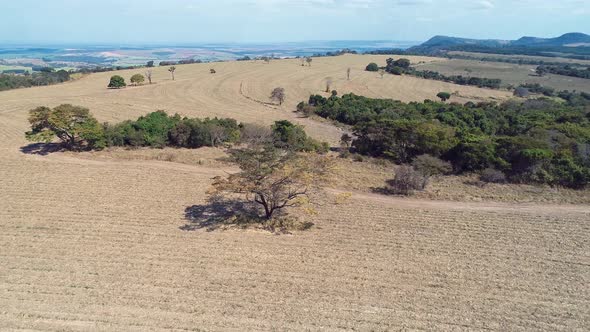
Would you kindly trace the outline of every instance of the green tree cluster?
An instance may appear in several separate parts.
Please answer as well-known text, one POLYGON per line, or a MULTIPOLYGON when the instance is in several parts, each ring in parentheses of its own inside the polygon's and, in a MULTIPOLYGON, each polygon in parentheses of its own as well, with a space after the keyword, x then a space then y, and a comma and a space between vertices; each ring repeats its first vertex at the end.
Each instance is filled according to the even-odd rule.
POLYGON ((388 158, 400 163, 410 163, 421 155, 427 154, 450 162, 457 173, 482 170, 491 168, 502 171, 511 182, 542 183, 578 188, 590 183, 590 113, 588 108, 574 103, 562 103, 547 99, 506 102, 502 104, 484 103, 449 104, 431 101, 407 103, 384 99, 374 99, 348 94, 341 97, 334 96, 327 98, 314 94, 301 108, 311 109, 317 115, 353 126, 355 138, 351 146, 357 153, 388 158))

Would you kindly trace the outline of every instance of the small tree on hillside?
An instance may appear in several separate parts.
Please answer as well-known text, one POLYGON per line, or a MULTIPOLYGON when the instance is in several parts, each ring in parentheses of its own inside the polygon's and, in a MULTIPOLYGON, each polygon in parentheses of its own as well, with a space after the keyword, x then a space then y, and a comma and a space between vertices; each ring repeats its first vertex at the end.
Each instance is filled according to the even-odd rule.
POLYGON ((132 76, 130 80, 132 84, 136 85, 140 85, 144 83, 145 79, 146 78, 142 75, 140 74, 136 74, 132 76))
POLYGON ((442 102, 445 102, 451 98, 451 94, 447 92, 441 92, 437 94, 437 97, 440 98, 442 102))
POLYGON ((146 65, 148 68, 154 67, 154 61, 148 61, 146 65))
POLYGON ((325 92, 329 93, 331 91, 331 87, 333 82, 333 79, 329 77, 329 78, 326 79, 326 83, 325 92))
POLYGON ((367 71, 373 72, 377 72, 379 70, 379 66, 375 63, 371 63, 367 65, 366 70, 367 71))
POLYGON ((310 194, 319 189, 321 184, 324 183, 330 168, 329 160, 325 157, 317 155, 308 155, 304 156, 272 147, 267 145, 263 148, 252 148, 230 151, 231 159, 240 167, 240 172, 230 175, 226 178, 219 177, 215 179, 210 195, 216 197, 227 195, 231 196, 237 194, 245 195, 246 200, 258 204, 264 211, 264 216, 266 220, 272 219, 276 212, 285 208, 300 206, 310 199, 310 194))
POLYGON ((172 79, 173 80, 175 80, 175 75, 176 67, 174 66, 171 67, 167 70, 171 73, 172 79))
POLYGON ((145 72, 145 76, 148 80, 149 84, 152 84, 152 70, 148 70, 145 72))
POLYGON ((125 79, 122 77, 118 75, 113 75, 115 76, 112 76, 109 83, 108 88, 115 89, 119 89, 125 87, 126 87, 125 79))
POLYGON ((385 70, 383 69, 379 69, 379 70, 378 72, 381 78, 382 80, 385 74, 385 70))
POLYGON ((350 80, 351 69, 350 66, 347 70, 347 80, 350 80))
POLYGON ((311 66, 313 59, 312 57, 308 57, 307 56, 306 61, 308 65, 308 66, 312 67, 311 66))
POLYGON ((97 120, 92 116, 87 108, 65 104, 52 109, 45 107, 39 107, 29 111, 29 121, 32 130, 26 133, 26 137, 29 141, 50 143, 56 137, 60 140, 67 149, 80 150, 87 147, 92 149, 99 148, 104 148, 105 142, 103 128, 97 120))
POLYGON ((279 104, 279 105, 283 105, 282 104, 286 98, 285 89, 281 87, 276 87, 271 93, 270 99, 273 101, 280 103, 279 104))

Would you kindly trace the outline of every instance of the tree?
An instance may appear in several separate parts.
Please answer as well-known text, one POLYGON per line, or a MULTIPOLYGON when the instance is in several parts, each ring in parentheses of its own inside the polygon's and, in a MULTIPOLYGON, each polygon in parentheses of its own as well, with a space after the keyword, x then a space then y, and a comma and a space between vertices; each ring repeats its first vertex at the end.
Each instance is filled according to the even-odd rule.
POLYGON ((119 89, 125 87, 126 85, 124 78, 118 75, 115 75, 111 77, 108 87, 109 88, 115 89, 119 89))
POLYGON ((441 92, 437 94, 437 97, 441 99, 441 101, 445 102, 451 98, 451 94, 447 92, 441 92))
POLYGON ((379 66, 375 63, 371 63, 366 66, 366 71, 375 72, 377 72, 379 70, 379 66))
POLYGON ((312 57, 308 57, 307 56, 306 61, 308 65, 308 66, 312 67, 311 66, 313 59, 312 57))
POLYGON ((382 79, 383 79, 385 72, 385 70, 383 69, 379 69, 379 71, 378 71, 381 78, 382 79))
POLYGON ((148 61, 146 66, 149 68, 154 67, 154 61, 148 61))
POLYGON ((270 99, 279 103, 279 105, 283 105, 282 104, 286 98, 285 89, 281 87, 276 87, 271 93, 270 99))
POLYGON ((402 58, 393 62, 393 64, 396 68, 397 67, 404 69, 408 69, 410 67, 411 63, 409 59, 402 58))
POLYGON ((53 109, 46 107, 39 107, 29 111, 29 121, 32 130, 26 133, 26 137, 29 141, 50 143, 55 137, 60 139, 62 143, 67 149, 80 150, 84 148, 96 149, 105 148, 105 142, 103 128, 96 119, 92 116, 87 108, 67 104, 63 104, 53 109))
POLYGON ((350 66, 347 70, 347 80, 350 80, 351 69, 350 66))
POLYGON ((167 70, 171 73, 172 79, 173 80, 175 80, 175 75, 176 67, 174 66, 171 67, 167 70))
POLYGON ((325 92, 327 92, 327 93, 331 91, 331 86, 333 81, 330 77, 326 79, 326 85, 325 92))
POLYGON ((240 167, 240 172, 230 175, 226 178, 217 177, 213 184, 213 190, 209 193, 213 196, 233 195, 238 194, 245 195, 246 200, 258 204, 264 211, 264 216, 266 220, 272 219, 276 212, 285 208, 300 206, 310 199, 310 194, 319 189, 321 184, 324 183, 330 168, 329 160, 325 157, 317 155, 301 155, 272 147, 267 145, 263 148, 250 148, 230 151, 231 159, 240 167))
POLYGON ((145 77, 141 74, 136 74, 132 76, 130 80, 132 84, 137 85, 143 84, 144 80, 145 82, 145 77))
POLYGON ((145 76, 148 80, 149 84, 152 84, 152 70, 148 70, 145 72, 145 76))

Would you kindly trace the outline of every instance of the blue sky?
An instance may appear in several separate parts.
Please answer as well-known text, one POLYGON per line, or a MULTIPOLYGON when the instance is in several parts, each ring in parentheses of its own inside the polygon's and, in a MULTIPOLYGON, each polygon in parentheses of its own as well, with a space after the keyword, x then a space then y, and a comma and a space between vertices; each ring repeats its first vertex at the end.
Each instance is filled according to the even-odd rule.
POLYGON ((118 43, 122 44, 145 43, 256 42, 272 42, 322 40, 399 40, 422 41, 439 34, 478 38, 514 39, 524 35, 548 37, 568 32, 590 32, 590 0, 331 0, 78 0, 1 0, 2 16, 0 23, 0 43, 118 43))

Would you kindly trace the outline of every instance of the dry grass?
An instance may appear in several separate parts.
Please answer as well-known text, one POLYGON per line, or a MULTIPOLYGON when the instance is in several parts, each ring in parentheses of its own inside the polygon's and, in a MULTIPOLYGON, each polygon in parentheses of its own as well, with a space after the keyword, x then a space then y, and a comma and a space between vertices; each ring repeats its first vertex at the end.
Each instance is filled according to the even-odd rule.
POLYGON ((501 79, 504 87, 511 85, 517 86, 524 83, 536 83, 553 88, 557 90, 572 90, 590 92, 590 80, 586 79, 566 76, 549 74, 541 77, 535 75, 535 70, 538 66, 530 65, 521 65, 509 63, 493 62, 485 62, 473 60, 451 59, 440 59, 442 61, 432 62, 416 66, 418 70, 429 70, 436 71, 446 75, 458 75, 501 79))
MULTIPOLYGON (((67 102, 90 107, 103 122, 133 118, 159 108, 192 116, 231 116, 243 121, 266 123, 283 118, 301 122, 316 137, 336 141, 341 133, 330 125, 297 118, 291 111, 297 102, 322 88, 321 81, 328 76, 334 77, 336 90, 418 101, 445 84, 393 76, 382 80, 361 70, 369 61, 384 62, 384 57, 350 56, 316 59, 311 68, 301 68, 296 61, 215 64, 218 75, 209 75, 210 65, 178 66, 176 82, 170 81, 164 67, 155 70, 156 85, 113 91, 105 89, 110 73, 91 75, 69 84, 0 93, 0 305, 0 330, 132 331, 357 330, 584 330, 589 326, 590 280, 590 209, 588 205, 564 206, 541 204, 475 203, 392 198, 357 191, 385 177, 390 165, 364 165, 341 161, 351 175, 349 183, 341 183, 339 192, 356 190, 351 197, 337 197, 328 192, 314 215, 304 217, 315 225, 310 231, 280 236, 255 230, 185 231, 186 209, 205 204, 205 194, 214 176, 224 175, 230 169, 218 160, 218 150, 114 150, 92 154, 53 153, 46 156, 22 153, 28 108, 67 102), (286 107, 268 107, 239 95, 241 83, 245 94, 254 99, 264 101, 271 88, 283 84, 289 95, 286 107), (347 66, 353 66, 353 82, 342 82, 347 66)), ((467 93, 503 98, 502 93, 465 87, 467 93)))
MULTIPOLYGON (((431 178, 425 191, 415 193, 413 197, 422 199, 448 201, 467 202, 483 202, 532 203, 569 204, 590 204, 590 189, 584 190, 576 190, 565 188, 554 188, 547 186, 508 184, 485 184, 480 182, 476 174, 437 177, 431 178)), ((364 157, 365 162, 356 162, 351 159, 336 159, 335 171, 332 175, 332 188, 361 193, 370 193, 386 186, 386 181, 394 178, 396 166, 390 162, 364 157)))

